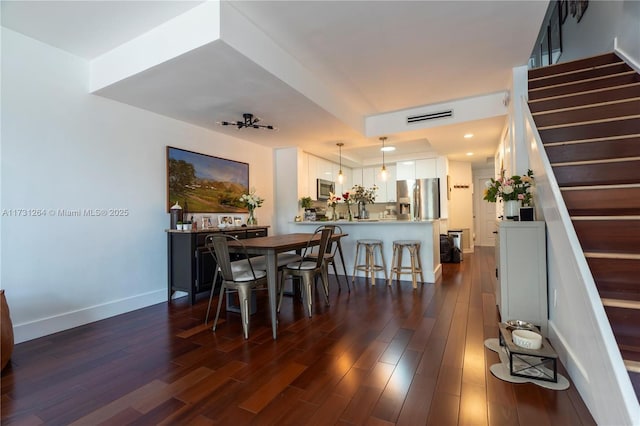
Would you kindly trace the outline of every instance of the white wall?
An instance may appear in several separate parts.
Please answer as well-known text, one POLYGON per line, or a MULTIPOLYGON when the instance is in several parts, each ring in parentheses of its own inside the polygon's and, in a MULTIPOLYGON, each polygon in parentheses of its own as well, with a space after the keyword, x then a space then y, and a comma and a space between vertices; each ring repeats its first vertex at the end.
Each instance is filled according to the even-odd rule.
POLYGON ((635 60, 640 59, 639 43, 640 35, 640 27, 638 23, 640 18, 640 2, 627 0, 629 1, 590 1, 582 19, 578 23, 576 18, 569 16, 562 26, 562 34, 563 52, 558 62, 565 62, 613 51, 613 39, 618 36, 622 47, 628 49, 629 53, 637 55, 635 60))
POLYGON ((6 290, 17 342, 30 339, 167 300, 167 252, 165 231, 169 222, 166 206, 166 145, 250 163, 250 183, 267 202, 257 212, 261 224, 270 224, 273 213, 273 150, 89 94, 89 63, 84 60, 3 28, 2 33, 2 68, 1 223, 0 286, 6 290), (127 216, 61 217, 58 209, 124 209, 127 216), (32 213, 46 212, 46 216, 16 216, 18 209, 35 209, 32 213))

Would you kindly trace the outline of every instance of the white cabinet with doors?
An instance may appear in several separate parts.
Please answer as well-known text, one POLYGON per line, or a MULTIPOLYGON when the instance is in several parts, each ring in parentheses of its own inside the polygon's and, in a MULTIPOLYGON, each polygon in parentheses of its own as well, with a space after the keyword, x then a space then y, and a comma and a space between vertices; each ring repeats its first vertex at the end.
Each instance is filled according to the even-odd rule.
POLYGON ((383 181, 381 171, 381 166, 377 166, 362 168, 353 168, 353 185, 361 185, 366 188, 372 188, 375 184, 378 188, 376 195, 376 202, 380 203, 389 202, 395 202, 396 196, 396 166, 387 164, 386 166, 387 172, 387 179, 383 181))
POLYGON ((546 248, 545 222, 539 221, 525 222, 501 221, 498 224, 498 235, 496 239, 496 301, 503 322, 509 320, 523 320, 540 327, 544 335, 547 335, 548 306, 547 289, 546 248))
POLYGON ((437 167, 437 158, 428 158, 426 159, 415 160, 415 179, 434 178, 439 177, 437 167))

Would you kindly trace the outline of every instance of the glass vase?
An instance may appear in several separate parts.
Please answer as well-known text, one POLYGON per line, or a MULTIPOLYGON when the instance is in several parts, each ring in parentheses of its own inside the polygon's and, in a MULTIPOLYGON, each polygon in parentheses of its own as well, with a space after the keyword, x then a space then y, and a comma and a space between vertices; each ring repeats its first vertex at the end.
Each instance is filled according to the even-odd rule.
POLYGON ((350 205, 347 205, 348 219, 348 221, 353 221, 352 213, 351 212, 350 205))
POLYGON ((255 209, 251 209, 250 207, 249 211, 249 215, 247 221, 247 225, 256 225, 258 224, 257 219, 255 215, 255 209))
POLYGON ((338 217, 336 211, 336 205, 332 206, 332 216, 331 220, 336 221, 338 220, 338 217))

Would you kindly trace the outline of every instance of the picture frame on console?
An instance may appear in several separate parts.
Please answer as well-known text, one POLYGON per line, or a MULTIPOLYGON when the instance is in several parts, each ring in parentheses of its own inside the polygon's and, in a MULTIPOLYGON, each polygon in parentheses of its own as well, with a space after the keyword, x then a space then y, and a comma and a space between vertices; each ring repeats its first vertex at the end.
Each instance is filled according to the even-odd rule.
POLYGON ((231 216, 219 215, 218 218, 218 227, 234 226, 234 218, 231 216))

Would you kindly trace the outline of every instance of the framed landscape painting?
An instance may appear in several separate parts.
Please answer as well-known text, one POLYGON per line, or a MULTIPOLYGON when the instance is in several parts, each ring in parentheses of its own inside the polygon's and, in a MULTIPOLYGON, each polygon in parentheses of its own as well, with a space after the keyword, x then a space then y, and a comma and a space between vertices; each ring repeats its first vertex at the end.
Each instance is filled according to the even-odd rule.
POLYGON ((167 211, 177 202, 187 213, 207 213, 211 212, 220 213, 242 213, 248 211, 239 200, 242 194, 248 193, 249 179, 249 164, 207 155, 167 146, 167 211))

